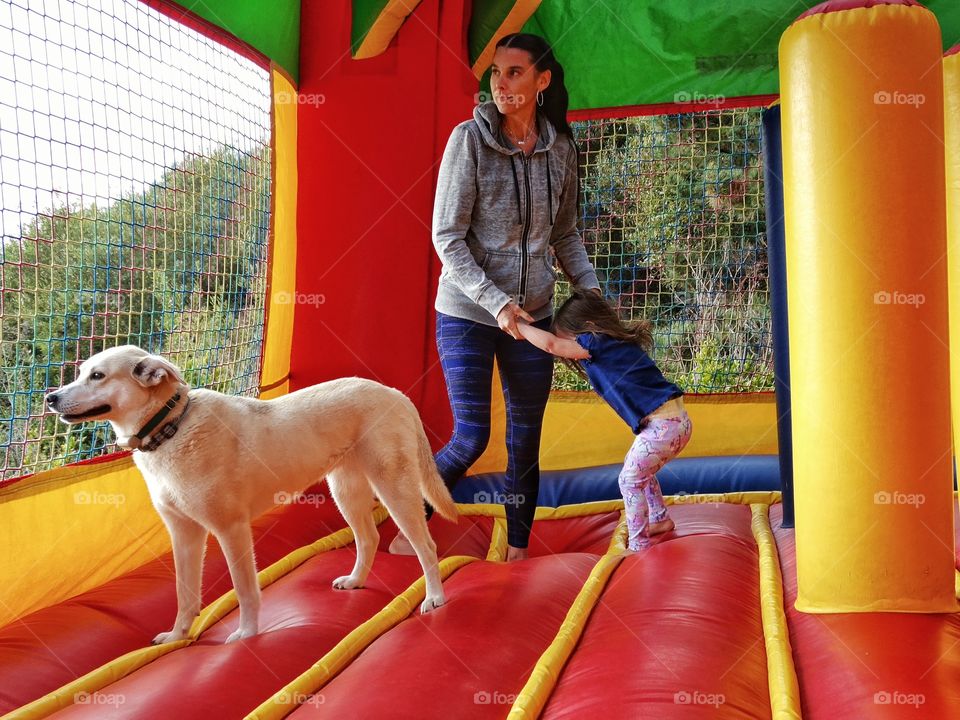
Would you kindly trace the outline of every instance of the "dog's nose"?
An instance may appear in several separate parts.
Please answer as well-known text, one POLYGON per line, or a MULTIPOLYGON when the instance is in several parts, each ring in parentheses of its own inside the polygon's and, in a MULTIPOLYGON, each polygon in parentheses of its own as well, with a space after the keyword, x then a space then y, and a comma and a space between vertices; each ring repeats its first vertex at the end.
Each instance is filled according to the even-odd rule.
POLYGON ((45 402, 50 408, 55 409, 60 397, 55 393, 50 393, 45 396, 45 402))

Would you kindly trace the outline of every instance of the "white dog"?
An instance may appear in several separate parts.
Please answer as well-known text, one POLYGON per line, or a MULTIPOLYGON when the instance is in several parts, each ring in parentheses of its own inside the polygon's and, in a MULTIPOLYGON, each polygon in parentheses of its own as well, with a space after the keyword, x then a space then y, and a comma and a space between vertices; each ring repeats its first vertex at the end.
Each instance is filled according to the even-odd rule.
POLYGON ((213 533, 222 547, 239 600, 240 625, 227 642, 257 634, 260 603, 250 521, 278 503, 277 498, 297 493, 325 477, 333 498, 356 537, 357 558, 351 574, 332 581, 336 589, 362 588, 372 567, 379 537, 372 515, 377 496, 414 547, 426 579, 426 596, 420 611, 425 613, 445 603, 435 546, 424 519, 423 496, 446 518, 455 522, 457 509, 437 470, 415 405, 400 392, 364 378, 345 378, 319 384, 269 401, 227 395, 204 389, 189 389, 176 365, 130 344, 102 351, 82 363, 77 380, 47 395, 46 402, 67 424, 109 419, 121 446, 135 448, 134 461, 146 480, 151 499, 170 533, 175 563, 178 611, 173 629, 154 638, 155 644, 185 638, 200 609, 203 553, 209 531, 213 533))

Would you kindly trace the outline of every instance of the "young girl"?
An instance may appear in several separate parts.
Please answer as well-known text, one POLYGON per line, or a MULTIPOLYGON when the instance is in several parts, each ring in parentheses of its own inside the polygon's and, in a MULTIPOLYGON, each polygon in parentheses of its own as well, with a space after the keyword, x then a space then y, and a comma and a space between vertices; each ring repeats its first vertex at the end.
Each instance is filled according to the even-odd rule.
POLYGON ((547 352, 564 359, 591 383, 596 392, 626 421, 636 435, 619 477, 619 485, 624 499, 628 531, 628 551, 633 552, 648 548, 650 536, 673 529, 674 525, 667 512, 655 473, 682 450, 691 437, 692 425, 682 401, 683 390, 666 380, 647 352, 653 345, 649 322, 645 321, 624 325, 613 308, 602 298, 593 294, 574 293, 555 313, 552 333, 522 322, 518 327, 528 341, 547 352))

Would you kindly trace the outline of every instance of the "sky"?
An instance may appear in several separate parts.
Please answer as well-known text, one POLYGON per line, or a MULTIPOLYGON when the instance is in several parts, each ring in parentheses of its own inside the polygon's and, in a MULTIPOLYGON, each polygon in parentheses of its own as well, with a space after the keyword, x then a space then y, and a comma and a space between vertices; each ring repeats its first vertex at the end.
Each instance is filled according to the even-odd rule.
POLYGON ((177 23, 137 0, 0 0, 0 238, 19 237, 21 223, 29 222, 35 214, 66 203, 72 205, 105 204, 157 180, 165 170, 191 154, 203 154, 224 143, 243 150, 270 140, 270 87, 268 71, 206 37, 177 23))

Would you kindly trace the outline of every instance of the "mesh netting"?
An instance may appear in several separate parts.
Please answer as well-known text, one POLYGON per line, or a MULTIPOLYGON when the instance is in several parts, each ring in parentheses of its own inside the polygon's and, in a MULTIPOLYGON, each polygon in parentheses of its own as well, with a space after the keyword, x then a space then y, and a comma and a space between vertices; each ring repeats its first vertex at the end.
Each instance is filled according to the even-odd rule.
MULTIPOLYGON (((607 297, 625 320, 644 318, 652 321, 656 345, 652 355, 667 377, 691 393, 747 392, 773 389, 773 373, 760 138, 760 108, 753 108, 574 122, 573 127, 582 156, 583 239, 607 297)), ((554 382, 556 389, 588 389, 588 385, 560 364, 554 382)), ((558 303, 568 295, 569 287, 558 287, 558 303)))
POLYGON ((0 2, 0 259, 2 263, 0 369, 0 480, 102 454, 113 437, 105 423, 66 427, 43 409, 44 391, 74 379, 80 361, 102 349, 129 342, 166 355, 183 368, 189 383, 230 393, 256 395, 262 344, 270 203, 270 80, 267 70, 134 0, 87 0, 65 3, 0 2))

